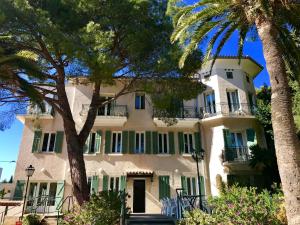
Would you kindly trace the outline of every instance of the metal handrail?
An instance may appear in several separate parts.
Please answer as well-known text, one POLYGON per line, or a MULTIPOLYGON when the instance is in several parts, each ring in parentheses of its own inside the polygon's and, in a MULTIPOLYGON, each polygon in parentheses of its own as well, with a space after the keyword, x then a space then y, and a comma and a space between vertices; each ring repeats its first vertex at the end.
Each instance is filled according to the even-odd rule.
POLYGON ((174 108, 173 110, 169 111, 170 110, 165 110, 154 108, 153 109, 153 117, 156 118, 176 118, 180 119, 191 118, 198 118, 201 116, 197 107, 187 106, 185 106, 183 107, 174 108))
POLYGON ((205 195, 187 195, 182 193, 184 193, 184 189, 182 188, 178 188, 176 189, 177 199, 177 212, 179 216, 180 220, 183 216, 183 211, 184 211, 183 207, 184 203, 183 204, 183 199, 187 199, 188 202, 190 207, 193 209, 194 209, 198 208, 197 199, 199 199, 199 207, 201 204, 202 208, 201 206, 202 211, 206 212, 207 213, 211 213, 211 211, 207 204, 205 199, 205 195))
POLYGON ((223 161, 224 162, 231 162, 236 161, 245 162, 250 160, 249 149, 248 151, 248 146, 227 146, 229 147, 224 147, 226 148, 222 151, 223 161))
POLYGON ((251 116, 256 114, 257 109, 256 105, 254 105, 247 103, 232 103, 230 104, 226 102, 222 102, 220 103, 216 103, 203 107, 200 108, 201 116, 203 118, 207 118, 219 115, 234 116, 251 116))
MULTIPOLYGON (((109 108, 109 113, 108 113, 105 115, 98 115, 98 113, 97 112, 97 117, 99 116, 110 117, 108 116, 115 117, 128 117, 128 114, 127 105, 112 105, 110 109, 109 108)), ((90 105, 88 104, 83 104, 82 107, 82 109, 80 113, 81 116, 86 116, 90 107, 90 105)))
POLYGON ((49 205, 50 200, 51 201, 54 201, 54 204, 57 198, 59 198, 60 197, 55 197, 47 195, 43 195, 34 198, 28 199, 26 205, 26 210, 28 210, 28 206, 28 203, 32 202, 33 203, 32 206, 29 206, 30 207, 33 207, 30 210, 31 213, 36 213, 38 208, 40 207, 44 207, 43 209, 43 213, 49 213, 49 207, 53 205, 49 205), (37 201, 37 204, 34 205, 34 202, 37 201), (48 210, 45 209, 48 207, 48 210), (38 200, 41 199, 41 201, 38 200))
POLYGON ((60 212, 62 209, 64 204, 68 199, 68 209, 67 211, 68 213, 71 212, 70 208, 70 204, 72 200, 72 212, 74 209, 74 197, 72 196, 68 196, 64 199, 61 199, 61 200, 58 204, 56 208, 57 212, 57 225, 59 224, 59 222, 60 212))
POLYGON ((8 208, 8 206, 6 206, 6 209, 4 211, 0 212, 1 216, 0 220, 0 224, 3 224, 8 211, 9 211, 17 207, 19 207, 19 205, 15 205, 17 206, 13 206, 12 208, 8 208))

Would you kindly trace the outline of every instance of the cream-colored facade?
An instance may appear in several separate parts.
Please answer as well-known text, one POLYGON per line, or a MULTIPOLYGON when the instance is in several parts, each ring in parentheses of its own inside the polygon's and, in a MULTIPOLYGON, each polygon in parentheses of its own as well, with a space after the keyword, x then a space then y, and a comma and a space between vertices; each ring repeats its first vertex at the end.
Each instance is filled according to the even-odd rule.
MULTIPOLYGON (((144 93, 131 93, 120 97, 110 106, 103 108, 97 117, 91 135, 88 149, 85 155, 86 170, 91 190, 96 191, 113 188, 119 190, 125 188, 129 194, 128 205, 133 212, 160 213, 160 197, 176 197, 176 189, 184 187, 189 194, 198 194, 197 175, 196 164, 190 153, 191 148, 201 148, 205 150, 205 158, 199 165, 202 195, 218 195, 216 179, 219 174, 225 183, 229 177, 243 176, 247 182, 254 183, 257 175, 248 165, 249 153, 249 145, 256 143, 266 146, 262 128, 258 123, 253 114, 255 110, 255 91, 252 79, 263 69, 251 59, 246 57, 239 64, 237 59, 228 57, 218 59, 209 76, 209 66, 203 69, 195 76, 196 80, 203 82, 208 88, 196 98, 184 103, 184 112, 180 115, 176 124, 168 126, 156 117, 149 96, 141 97, 144 93)), ((32 198, 47 195, 56 197, 50 205, 55 208, 60 200, 72 195, 72 191, 66 141, 62 133, 63 129, 62 118, 57 114, 44 114, 37 116, 29 113, 18 117, 24 124, 23 134, 14 177, 16 187, 12 194, 16 199, 24 194, 26 176, 24 169, 29 165, 33 165, 36 169, 34 174, 31 178, 27 197, 32 198), (62 137, 62 143, 58 141, 62 137)), ((86 106, 90 101, 93 89, 87 85, 77 85, 69 83, 66 88, 74 119, 79 131, 86 117, 86 106)), ((114 86, 105 86, 100 89, 103 97, 113 97, 120 88, 118 83, 114 86)))

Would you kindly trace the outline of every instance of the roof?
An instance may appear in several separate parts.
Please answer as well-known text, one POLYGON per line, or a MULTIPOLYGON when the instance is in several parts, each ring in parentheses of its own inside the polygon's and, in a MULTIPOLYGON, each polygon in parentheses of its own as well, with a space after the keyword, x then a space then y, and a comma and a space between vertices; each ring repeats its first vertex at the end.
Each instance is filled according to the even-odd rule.
POLYGON ((153 177, 154 172, 150 170, 128 170, 130 171, 126 171, 127 177, 153 177))
POLYGON ((224 59, 227 60, 233 60, 238 62, 239 59, 241 59, 239 66, 241 66, 245 72, 249 74, 252 78, 254 78, 265 68, 250 56, 247 55, 243 56, 240 58, 237 56, 226 55, 222 55, 217 57, 217 61, 220 60, 224 59))

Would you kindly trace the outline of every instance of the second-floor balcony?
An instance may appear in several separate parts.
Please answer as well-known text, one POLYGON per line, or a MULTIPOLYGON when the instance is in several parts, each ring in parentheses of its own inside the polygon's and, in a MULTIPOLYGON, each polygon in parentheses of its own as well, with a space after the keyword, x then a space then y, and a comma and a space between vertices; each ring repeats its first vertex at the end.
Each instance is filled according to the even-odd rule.
MULTIPOLYGON (((125 105, 110 104, 103 106, 98 109, 96 118, 94 124, 96 126, 123 126, 126 121, 127 121, 128 113, 127 106, 125 105)), ((82 107, 80 114, 83 118, 86 118, 90 105, 88 104, 83 104, 82 107)))
POLYGON ((238 117, 252 117, 255 115, 256 111, 256 106, 246 103, 233 103, 229 104, 225 102, 226 103, 217 103, 209 105, 200 109, 202 115, 200 116, 204 119, 212 117, 221 115, 225 116, 238 117))
POLYGON ((178 120, 174 124, 173 126, 182 127, 189 127, 194 125, 198 122, 201 117, 200 116, 199 110, 195 107, 189 106, 185 106, 177 109, 171 112, 153 108, 153 119, 157 126, 162 127, 168 126, 168 124, 163 120, 166 118, 170 118, 178 120))
POLYGON ((249 150, 247 146, 231 146, 229 147, 225 147, 222 154, 224 164, 225 163, 244 163, 250 161, 249 150))
POLYGON ((17 115, 17 118, 22 122, 24 122, 26 118, 31 119, 39 118, 40 119, 53 119, 55 114, 54 109, 49 104, 45 104, 43 109, 42 109, 38 106, 28 106, 25 112, 17 115))

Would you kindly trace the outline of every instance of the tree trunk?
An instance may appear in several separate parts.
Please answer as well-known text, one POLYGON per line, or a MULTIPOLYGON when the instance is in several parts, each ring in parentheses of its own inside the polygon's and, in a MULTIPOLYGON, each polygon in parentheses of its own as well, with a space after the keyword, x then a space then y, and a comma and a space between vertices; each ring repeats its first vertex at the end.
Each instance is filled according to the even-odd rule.
POLYGON ((257 18, 255 22, 258 30, 258 33, 263 44, 263 51, 266 62, 267 68, 270 78, 272 90, 271 106, 272 118, 272 122, 274 134, 276 153, 279 171, 282 183, 283 193, 284 191, 286 212, 289 225, 300 225, 300 142, 297 137, 295 125, 292 110, 292 99, 288 83, 288 79, 280 45, 278 43, 278 32, 271 20, 264 18, 257 18))
POLYGON ((86 170, 85 165, 83 153, 83 145, 79 143, 79 139, 75 128, 75 124, 73 120, 73 122, 67 121, 64 120, 64 128, 66 136, 67 148, 69 162, 71 178, 73 190, 73 193, 79 205, 81 205, 85 202, 89 200, 89 190, 87 182, 86 170))

